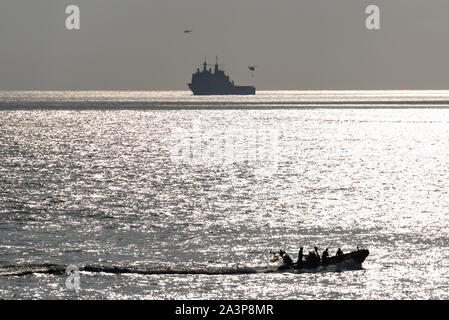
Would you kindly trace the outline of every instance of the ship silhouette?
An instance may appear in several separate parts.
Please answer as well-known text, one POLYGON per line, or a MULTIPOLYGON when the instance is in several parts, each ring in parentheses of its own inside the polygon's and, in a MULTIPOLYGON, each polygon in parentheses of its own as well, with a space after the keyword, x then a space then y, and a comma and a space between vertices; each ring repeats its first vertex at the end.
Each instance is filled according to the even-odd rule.
POLYGON ((219 69, 217 58, 213 73, 211 69, 207 69, 206 58, 203 64, 203 69, 197 68, 197 72, 192 75, 192 81, 188 85, 194 95, 254 95, 256 90, 254 86, 236 86, 224 72, 224 71, 219 69))

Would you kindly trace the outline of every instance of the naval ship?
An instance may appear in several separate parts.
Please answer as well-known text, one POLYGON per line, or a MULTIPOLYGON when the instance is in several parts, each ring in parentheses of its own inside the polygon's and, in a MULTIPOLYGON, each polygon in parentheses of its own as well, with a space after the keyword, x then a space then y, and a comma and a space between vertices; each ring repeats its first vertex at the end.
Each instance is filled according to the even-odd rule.
POLYGON ((224 72, 224 71, 219 69, 218 64, 218 60, 216 57, 216 63, 213 73, 211 69, 207 69, 207 65, 206 58, 203 64, 203 69, 197 68, 197 72, 192 75, 192 81, 188 85, 194 95, 254 95, 256 90, 254 86, 236 86, 224 72))

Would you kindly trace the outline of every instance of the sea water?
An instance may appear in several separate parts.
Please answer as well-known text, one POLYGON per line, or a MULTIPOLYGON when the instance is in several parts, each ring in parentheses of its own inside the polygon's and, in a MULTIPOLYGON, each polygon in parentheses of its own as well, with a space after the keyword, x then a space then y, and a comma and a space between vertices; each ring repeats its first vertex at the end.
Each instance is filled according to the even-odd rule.
POLYGON ((0 298, 7 299, 415 299, 449 299, 449 91, 262 91, 253 96, 223 96, 195 97, 184 91, 148 92, 0 92, 0 298), (346 253, 362 247, 371 252, 361 268, 300 273, 266 272, 275 268, 270 251, 284 248, 295 260, 300 245, 307 250, 328 248, 332 256, 339 246, 346 253), (67 289, 66 266, 80 268, 78 290, 67 289))

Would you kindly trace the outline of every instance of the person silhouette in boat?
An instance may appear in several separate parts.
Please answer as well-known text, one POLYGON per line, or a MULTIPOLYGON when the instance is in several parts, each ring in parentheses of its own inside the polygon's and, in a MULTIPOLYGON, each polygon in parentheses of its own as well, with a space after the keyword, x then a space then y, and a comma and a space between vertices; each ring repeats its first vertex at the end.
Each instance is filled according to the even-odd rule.
POLYGON ((314 266, 318 264, 319 264, 319 259, 314 251, 309 251, 309 253, 306 257, 306 265, 309 266, 314 266))
POLYGON ((329 255, 328 252, 328 248, 327 248, 323 251, 322 258, 322 263, 325 264, 327 263, 329 255))
POLYGON ((279 252, 280 257, 283 259, 284 266, 288 266, 288 267, 293 265, 293 261, 290 257, 285 251, 281 249, 279 252))
POLYGON ((320 261, 320 255, 318 251, 318 249, 319 248, 315 247, 314 248, 316 255, 316 261, 319 265, 320 261))
POLYGON ((297 266, 298 269, 302 268, 303 264, 303 247, 300 247, 298 255, 297 266))
POLYGON ((327 262, 329 259, 329 248, 325 248, 327 249, 323 251, 323 255, 321 257, 322 264, 327 264, 327 262))
POLYGON ((343 250, 342 252, 341 248, 338 248, 336 255, 338 256, 342 256, 343 254, 343 250))

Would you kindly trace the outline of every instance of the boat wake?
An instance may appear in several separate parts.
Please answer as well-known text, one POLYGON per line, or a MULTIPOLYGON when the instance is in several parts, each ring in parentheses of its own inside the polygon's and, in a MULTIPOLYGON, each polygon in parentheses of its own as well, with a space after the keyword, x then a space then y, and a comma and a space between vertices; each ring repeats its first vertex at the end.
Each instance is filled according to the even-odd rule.
MULTIPOLYGON (((238 275, 264 273, 308 273, 331 272, 337 272, 353 270, 362 270, 361 264, 354 262, 346 261, 339 264, 298 270, 294 269, 278 270, 276 266, 271 267, 267 266, 251 267, 243 266, 221 267, 210 266, 194 267, 180 267, 176 268, 166 267, 155 267, 113 266, 91 265, 80 266, 78 271, 89 273, 124 274, 157 275, 168 275, 172 274, 189 275, 238 275)), ((27 265, 20 265, 0 266, 0 276, 25 276, 35 274, 41 274, 62 275, 66 274, 67 265, 45 264, 29 264, 27 265)))

